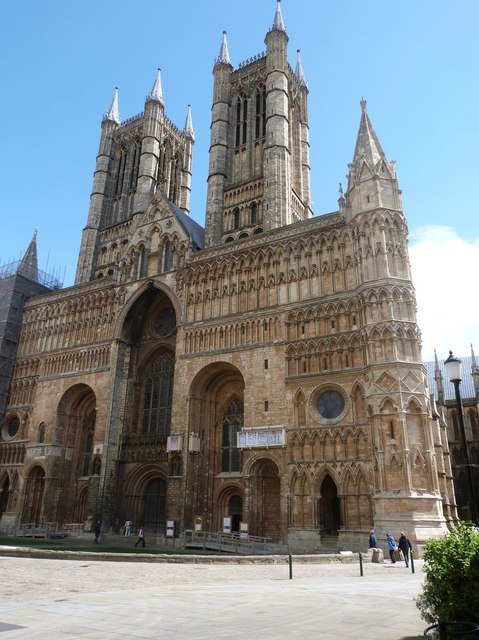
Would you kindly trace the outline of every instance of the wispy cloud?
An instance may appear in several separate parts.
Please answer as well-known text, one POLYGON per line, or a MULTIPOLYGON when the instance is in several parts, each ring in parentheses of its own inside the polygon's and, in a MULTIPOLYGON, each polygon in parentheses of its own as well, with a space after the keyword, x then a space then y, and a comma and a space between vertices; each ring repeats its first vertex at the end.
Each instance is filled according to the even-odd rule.
POLYGON ((418 321, 422 334, 422 357, 425 362, 433 359, 435 348, 440 359, 446 358, 450 349, 458 356, 470 355, 470 343, 474 346, 476 354, 479 354, 479 239, 465 240, 459 237, 452 227, 430 225, 411 230, 409 248, 413 281, 416 291, 418 310, 418 321))

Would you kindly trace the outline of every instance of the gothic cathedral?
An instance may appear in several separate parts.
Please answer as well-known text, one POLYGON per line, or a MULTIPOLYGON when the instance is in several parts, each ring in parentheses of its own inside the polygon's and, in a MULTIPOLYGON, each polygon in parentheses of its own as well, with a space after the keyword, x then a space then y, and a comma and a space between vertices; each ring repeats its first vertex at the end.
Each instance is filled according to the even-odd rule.
POLYGON ((287 59, 288 38, 278 0, 273 23, 265 38, 266 51, 233 68, 225 33, 215 65, 205 229, 189 216, 194 131, 189 108, 184 128, 176 127, 165 113, 160 71, 146 100, 143 114, 120 122, 117 91, 103 120, 87 225, 83 232, 75 286, 31 297, 26 303, 4 414, 0 442, 1 524, 45 522, 87 528, 97 518, 114 530, 127 519, 162 537, 170 521, 176 538, 188 529, 221 530, 226 520, 234 532, 246 525, 250 535, 265 536, 294 551, 320 551, 325 540, 336 539, 339 549, 362 549, 373 526, 380 538, 388 531, 408 530, 414 545, 445 532, 453 514, 454 497, 445 430, 433 418, 421 354, 414 293, 409 264, 407 230, 394 163, 387 160, 362 100, 359 129, 345 191, 340 190, 338 211, 314 216, 310 192, 307 87, 299 55, 294 71, 287 59))

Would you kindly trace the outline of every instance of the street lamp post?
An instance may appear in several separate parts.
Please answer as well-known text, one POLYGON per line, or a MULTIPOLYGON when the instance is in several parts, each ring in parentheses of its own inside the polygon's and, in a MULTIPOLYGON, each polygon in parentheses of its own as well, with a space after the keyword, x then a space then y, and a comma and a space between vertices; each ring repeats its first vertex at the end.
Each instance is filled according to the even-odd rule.
POLYGON ((466 469, 468 482, 468 490, 469 494, 468 499, 469 511, 471 519, 475 524, 478 524, 478 517, 473 480, 465 428, 463 409, 460 392, 461 372, 461 360, 453 356, 452 351, 449 351, 449 356, 444 363, 448 377, 454 386, 455 392, 456 404, 461 435, 463 445, 465 454, 466 469))

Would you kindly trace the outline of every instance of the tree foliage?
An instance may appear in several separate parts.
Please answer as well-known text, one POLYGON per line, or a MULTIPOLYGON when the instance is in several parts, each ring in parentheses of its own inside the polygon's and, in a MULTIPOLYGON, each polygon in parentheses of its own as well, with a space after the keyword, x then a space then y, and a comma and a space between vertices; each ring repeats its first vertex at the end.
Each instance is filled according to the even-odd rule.
POLYGON ((460 522, 457 527, 440 539, 431 539, 425 544, 424 559, 424 567, 425 577, 423 591, 416 601, 417 606, 424 620, 429 623, 435 623, 440 620, 447 621, 463 621, 479 623, 479 531, 471 526, 460 522))

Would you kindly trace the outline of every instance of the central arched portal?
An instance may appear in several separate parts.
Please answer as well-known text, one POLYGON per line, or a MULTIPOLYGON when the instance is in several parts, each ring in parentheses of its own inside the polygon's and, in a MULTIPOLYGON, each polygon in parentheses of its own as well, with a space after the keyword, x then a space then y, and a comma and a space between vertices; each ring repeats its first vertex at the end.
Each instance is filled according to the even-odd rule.
POLYGON ((320 524, 322 534, 331 535, 337 535, 340 527, 340 507, 336 484, 328 473, 323 480, 320 491, 320 502, 319 506, 320 524))
POLYGON ((158 533, 165 533, 166 519, 166 482, 159 478, 153 480, 147 485, 144 496, 143 526, 146 530, 158 533))

